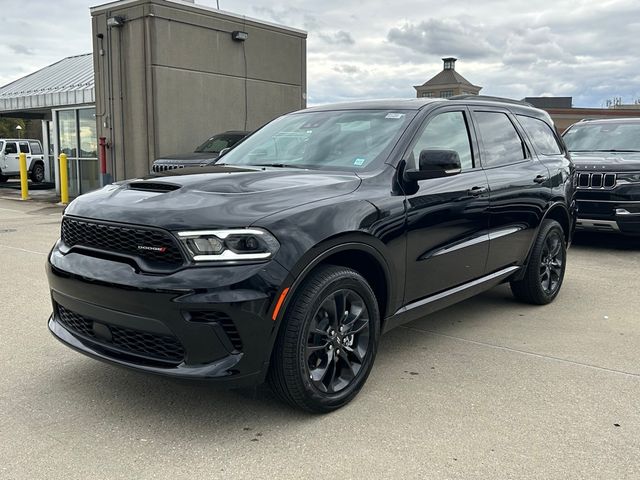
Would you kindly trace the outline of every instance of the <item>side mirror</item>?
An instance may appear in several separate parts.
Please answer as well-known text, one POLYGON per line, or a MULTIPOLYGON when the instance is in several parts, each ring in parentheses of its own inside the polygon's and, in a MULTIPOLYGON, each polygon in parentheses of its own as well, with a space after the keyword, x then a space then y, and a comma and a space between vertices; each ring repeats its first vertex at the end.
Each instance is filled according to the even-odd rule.
POLYGON ((427 179, 445 177, 461 173, 461 163, 457 152, 452 150, 421 150, 419 158, 419 169, 409 169, 405 170, 404 175, 405 180, 410 181, 417 181, 427 179))

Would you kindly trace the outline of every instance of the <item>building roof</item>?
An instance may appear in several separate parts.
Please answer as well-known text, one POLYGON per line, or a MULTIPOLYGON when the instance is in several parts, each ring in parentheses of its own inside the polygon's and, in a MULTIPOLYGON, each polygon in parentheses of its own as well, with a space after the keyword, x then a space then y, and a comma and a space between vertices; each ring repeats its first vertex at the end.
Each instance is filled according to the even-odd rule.
POLYGON ((524 101, 531 104, 536 107, 544 109, 547 108, 572 108, 572 97, 525 97, 524 101))
POLYGON ((445 69, 430 79, 421 86, 425 87, 442 85, 453 84, 461 84, 476 87, 472 84, 461 75, 452 69, 445 69))
POLYGON ((0 88, 0 112, 4 112, 50 108, 91 103, 95 103, 93 57, 91 53, 66 58, 19 79, 0 88))

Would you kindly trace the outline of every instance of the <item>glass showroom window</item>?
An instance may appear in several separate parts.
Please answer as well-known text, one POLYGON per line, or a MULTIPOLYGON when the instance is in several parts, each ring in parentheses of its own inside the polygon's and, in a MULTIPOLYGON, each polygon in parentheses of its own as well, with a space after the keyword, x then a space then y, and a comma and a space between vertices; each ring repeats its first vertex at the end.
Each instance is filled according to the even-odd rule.
POLYGON ((59 153, 66 153, 68 160, 69 194, 74 196, 99 188, 99 177, 97 155, 97 137, 95 115, 95 108, 82 108, 60 110, 56 112, 58 143, 59 153))

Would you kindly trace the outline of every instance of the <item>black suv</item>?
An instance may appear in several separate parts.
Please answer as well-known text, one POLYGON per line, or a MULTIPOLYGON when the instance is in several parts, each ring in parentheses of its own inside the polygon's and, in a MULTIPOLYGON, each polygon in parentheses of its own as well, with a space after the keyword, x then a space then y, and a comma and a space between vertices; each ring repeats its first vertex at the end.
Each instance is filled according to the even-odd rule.
POLYGON ((209 379, 228 386, 254 385, 268 379, 277 393, 290 404, 312 411, 327 412, 346 404, 357 394, 371 371, 381 333, 507 281, 518 299, 535 304, 551 303, 561 289, 567 250, 574 226, 574 169, 547 113, 522 104, 478 98, 443 100, 424 99, 360 102, 312 108, 282 116, 247 138, 211 167, 176 170, 161 175, 118 183, 79 197, 66 208, 60 238, 50 253, 47 268, 54 310, 48 328, 63 343, 94 358, 148 372, 176 377, 209 379))
POLYGON ((576 195, 578 206, 577 229, 617 232, 633 235, 640 235, 640 118, 610 120, 585 120, 570 126, 563 135, 566 144, 576 165, 578 188, 576 195))
POLYGON ((168 155, 157 159, 153 162, 152 169, 152 173, 157 173, 179 168, 184 168, 198 166, 206 166, 215 163, 221 152, 226 149, 230 149, 247 136, 250 132, 242 131, 228 131, 223 133, 212 136, 196 148, 192 153, 168 155))

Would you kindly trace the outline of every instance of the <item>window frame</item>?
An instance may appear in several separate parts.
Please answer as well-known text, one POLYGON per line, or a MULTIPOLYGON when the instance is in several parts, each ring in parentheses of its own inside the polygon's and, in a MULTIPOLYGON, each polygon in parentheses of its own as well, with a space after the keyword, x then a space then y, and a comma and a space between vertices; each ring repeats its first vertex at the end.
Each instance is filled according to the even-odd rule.
POLYGON ((419 121, 420 124, 411 138, 401 157, 407 167, 414 148, 417 143, 430 122, 440 114, 452 112, 459 112, 463 113, 468 135, 473 164, 473 168, 462 169, 459 175, 483 169, 479 159, 479 148, 478 139, 472 122, 470 109, 465 106, 459 105, 457 106, 449 106, 441 107, 431 111, 419 121))
POLYGON ((505 108, 486 106, 470 106, 472 120, 476 133, 479 149, 479 157, 482 168, 486 170, 525 163, 533 161, 533 149, 529 142, 529 139, 523 129, 514 117, 514 114, 509 110, 505 108), (485 144, 479 129, 479 123, 476 113, 495 113, 504 114, 508 118, 521 141, 524 147, 525 158, 515 161, 490 166, 485 164, 485 160, 482 152, 485 151, 485 144))

